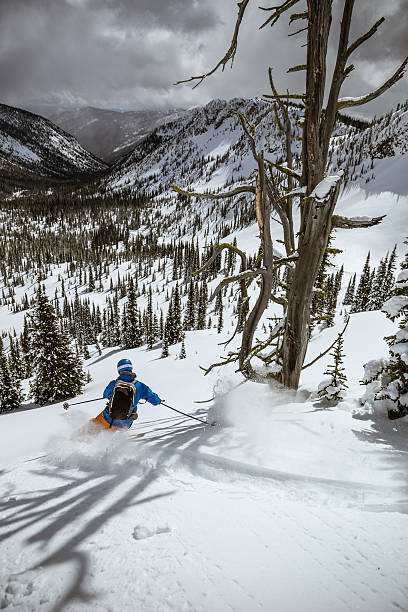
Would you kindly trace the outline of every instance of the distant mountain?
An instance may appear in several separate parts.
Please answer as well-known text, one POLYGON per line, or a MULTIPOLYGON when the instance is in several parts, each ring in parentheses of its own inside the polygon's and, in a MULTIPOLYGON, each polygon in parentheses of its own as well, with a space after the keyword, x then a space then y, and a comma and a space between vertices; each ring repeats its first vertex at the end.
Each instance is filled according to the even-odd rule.
MULTIPOLYGON (((213 100, 204 106, 185 111, 181 116, 158 127, 139 144, 132 153, 112 166, 102 179, 102 188, 112 192, 143 190, 156 198, 174 200, 176 196, 170 185, 174 183, 183 188, 202 192, 208 190, 225 190, 246 181, 257 167, 237 116, 237 112, 243 113, 255 127, 255 137, 258 149, 263 149, 266 157, 273 161, 283 161, 284 137, 275 120, 272 105, 261 99, 248 99, 236 98, 231 100, 213 100)), ((359 184, 368 191, 393 191, 402 195, 408 194, 408 179, 406 173, 398 170, 408 163, 408 101, 385 116, 370 123, 347 117, 341 117, 331 139, 329 158, 330 171, 344 170, 344 185, 359 184)), ((293 126, 292 143, 295 167, 300 168, 302 107, 294 105, 289 108, 293 126)), ((208 205, 201 201, 200 210, 208 205)), ((246 198, 242 196, 233 200, 246 198)))
POLYGON ((118 111, 88 107, 77 110, 63 111, 50 116, 51 121, 75 137, 83 147, 108 163, 115 161, 132 150, 138 144, 152 131, 163 123, 180 118, 186 112, 181 110, 157 111, 153 110, 133 111, 118 111))
POLYGON ((0 104, 0 177, 2 190, 12 191, 13 187, 32 186, 40 181, 52 179, 78 179, 88 177, 106 169, 106 164, 87 151, 72 137, 43 117, 24 110, 0 104))

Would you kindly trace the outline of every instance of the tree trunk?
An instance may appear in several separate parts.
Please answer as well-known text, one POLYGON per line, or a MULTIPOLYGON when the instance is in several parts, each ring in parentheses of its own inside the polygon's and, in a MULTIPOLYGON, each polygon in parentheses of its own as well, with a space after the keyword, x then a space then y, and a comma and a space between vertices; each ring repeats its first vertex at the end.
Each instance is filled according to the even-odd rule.
MULTIPOLYGON (((326 248, 331 228, 331 219, 338 196, 339 183, 330 192, 325 202, 319 202, 312 198, 306 198, 301 204, 301 219, 298 246, 299 256, 289 289, 287 315, 283 345, 283 382, 286 387, 297 389, 309 338, 310 305, 312 300, 314 283, 326 248)), ((332 0, 309 0, 308 39, 306 84, 305 117, 303 131, 303 146, 302 150, 303 166, 302 182, 307 188, 307 195, 311 194, 316 185, 323 179, 326 165, 325 149, 320 128, 322 119, 326 76, 326 65, 327 45, 331 22, 332 0)))
POLYGON ((309 339, 310 306, 312 301, 314 284, 327 244, 331 229, 331 219, 339 195, 340 181, 332 188, 329 197, 323 204, 312 199, 307 204, 313 212, 313 223, 308 224, 306 233, 302 238, 302 247, 299 251, 299 256, 290 287, 283 347, 283 382, 286 387, 297 389, 309 339))
POLYGON ((256 188, 256 213, 260 236, 262 252, 262 258, 263 270, 260 276, 261 284, 260 292, 256 302, 244 326, 239 356, 239 367, 241 372, 248 378, 256 380, 258 378, 250 363, 249 357, 252 349, 253 338, 259 322, 269 302, 273 287, 273 247, 270 229, 270 204, 269 199, 265 192, 265 179, 264 158, 262 150, 257 156, 258 166, 258 172, 256 188))

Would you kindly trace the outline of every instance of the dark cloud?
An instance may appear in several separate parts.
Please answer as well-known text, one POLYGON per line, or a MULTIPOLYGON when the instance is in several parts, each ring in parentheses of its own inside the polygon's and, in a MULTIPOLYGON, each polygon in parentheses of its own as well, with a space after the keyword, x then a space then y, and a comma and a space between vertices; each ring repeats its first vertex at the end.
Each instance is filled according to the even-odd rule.
MULTIPOLYGON (((257 3, 251 3, 240 33, 239 47, 234 66, 211 77, 194 91, 190 85, 172 86, 175 81, 204 71, 213 66, 224 53, 229 44, 236 16, 236 2, 225 0, 86 0, 0 0, 0 78, 3 102, 25 107, 46 103, 68 106, 90 105, 119 108, 153 108, 183 106, 204 103, 213 97, 260 96, 268 90, 267 67, 273 66, 277 84, 284 89, 303 89, 303 75, 286 75, 287 67, 302 62, 304 51, 301 47, 305 34, 292 38, 287 38, 287 19, 280 20, 274 28, 257 29, 266 15, 257 8, 257 3)), ((405 0, 360 0, 356 4, 352 38, 359 36, 386 11, 387 20, 374 38, 361 48, 355 59, 356 72, 345 84, 344 95, 358 95, 376 86, 406 54, 407 9, 405 0)), ((406 78, 381 100, 371 105, 367 112, 381 112, 407 96, 407 82, 406 78)), ((334 60, 334 46, 340 23, 339 7, 343 2, 334 2, 334 12, 329 60, 329 70, 334 60)))

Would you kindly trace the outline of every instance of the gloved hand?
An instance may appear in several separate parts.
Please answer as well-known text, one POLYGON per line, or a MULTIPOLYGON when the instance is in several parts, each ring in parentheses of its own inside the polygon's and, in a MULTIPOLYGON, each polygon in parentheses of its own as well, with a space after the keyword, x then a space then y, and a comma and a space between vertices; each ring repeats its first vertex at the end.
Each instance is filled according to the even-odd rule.
POLYGON ((164 404, 165 400, 164 399, 160 399, 160 403, 163 404, 164 404))

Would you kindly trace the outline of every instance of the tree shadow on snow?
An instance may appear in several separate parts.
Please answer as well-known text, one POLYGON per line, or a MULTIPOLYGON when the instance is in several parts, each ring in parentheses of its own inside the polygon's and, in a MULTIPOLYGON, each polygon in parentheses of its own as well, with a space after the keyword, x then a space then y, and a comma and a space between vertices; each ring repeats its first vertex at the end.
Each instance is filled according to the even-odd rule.
POLYGON ((388 448, 378 448, 383 471, 389 472, 389 482, 390 486, 395 485, 402 482, 401 491, 402 498, 397 503, 387 506, 390 511, 394 510, 399 512, 408 513, 408 420, 404 418, 399 420, 390 420, 384 416, 370 415, 365 416, 356 414, 354 418, 361 421, 368 421, 371 427, 361 431, 353 431, 357 438, 365 442, 377 445, 384 445, 388 448))
POLYGON ((32 567, 24 570, 21 575, 28 571, 50 568, 55 571, 58 566, 74 565, 74 577, 67 589, 53 606, 53 611, 61 611, 74 599, 86 604, 97 596, 87 591, 85 583, 91 569, 90 553, 83 549, 82 545, 109 523, 112 519, 117 521, 123 511, 128 508, 151 502, 156 499, 170 495, 173 491, 150 495, 146 494, 146 490, 157 478, 159 471, 151 467, 135 483, 131 466, 127 462, 126 467, 119 465, 106 473, 101 469, 81 469, 81 475, 52 466, 30 472, 36 476, 43 476, 57 481, 58 485, 36 491, 17 492, 16 496, 0 502, 0 512, 2 516, 0 543, 25 530, 29 530, 30 534, 22 546, 36 545, 40 551, 52 549, 53 553, 45 553, 44 557, 32 567), (104 509, 98 510, 102 503, 104 509), (93 515, 87 513, 93 509, 93 515))
POLYGON ((208 444, 216 428, 182 419, 173 428, 173 417, 169 417, 170 424, 163 418, 152 431, 147 433, 148 438, 139 438, 136 429, 134 439, 127 437, 125 442, 129 443, 130 456, 124 455, 125 460, 106 464, 102 455, 100 462, 93 457, 89 461, 86 448, 79 464, 55 462, 52 454, 38 457, 44 464, 41 468, 28 472, 37 477, 46 477, 48 488, 14 492, 14 496, 0 502, 1 525, 0 544, 27 529, 28 534, 22 546, 36 545, 45 554, 35 566, 25 569, 21 574, 35 570, 49 568, 53 573, 60 567, 74 567, 73 578, 52 609, 59 612, 75 599, 85 606, 95 606, 97 595, 87 590, 86 583, 92 570, 90 553, 86 548, 86 543, 108 525, 111 530, 118 522, 122 512, 131 507, 136 507, 173 494, 174 490, 150 494, 146 491, 162 474, 169 462, 188 456, 187 465, 193 471, 200 472, 200 462, 196 452, 202 444, 208 444))
POLYGON ((124 352, 124 349, 120 348, 116 348, 100 356, 89 364, 88 365, 87 367, 98 363, 118 353, 124 352))

